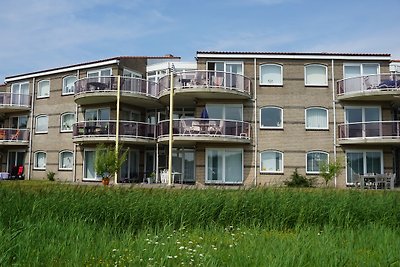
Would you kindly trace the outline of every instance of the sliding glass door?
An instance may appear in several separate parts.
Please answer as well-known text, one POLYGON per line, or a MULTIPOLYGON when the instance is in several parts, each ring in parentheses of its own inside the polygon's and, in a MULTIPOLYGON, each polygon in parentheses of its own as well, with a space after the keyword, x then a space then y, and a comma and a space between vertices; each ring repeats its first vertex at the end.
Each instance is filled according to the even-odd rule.
POLYGON ((371 173, 378 174, 383 173, 383 155, 382 151, 350 151, 346 152, 347 164, 347 183, 353 183, 355 174, 363 175, 364 174, 371 173))
POLYGON ((242 183, 243 179, 243 149, 225 149, 211 148, 206 150, 206 183, 242 183))

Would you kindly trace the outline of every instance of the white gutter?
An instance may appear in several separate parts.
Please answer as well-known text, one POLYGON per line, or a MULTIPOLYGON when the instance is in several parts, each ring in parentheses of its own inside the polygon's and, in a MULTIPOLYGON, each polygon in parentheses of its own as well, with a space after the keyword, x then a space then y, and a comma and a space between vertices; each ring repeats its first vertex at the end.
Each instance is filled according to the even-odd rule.
POLYGON ((34 112, 34 105, 35 87, 35 78, 33 78, 32 81, 33 85, 32 86, 31 105, 31 111, 30 118, 31 116, 30 126, 29 139, 28 158, 28 172, 27 176, 29 181, 31 178, 31 168, 32 154, 32 150, 33 140, 32 142, 33 130, 34 112))
POLYGON ((28 79, 40 76, 50 75, 55 74, 62 73, 70 71, 74 71, 82 69, 93 68, 99 67, 107 65, 114 64, 118 63, 120 61, 117 59, 112 59, 114 60, 110 60, 102 62, 92 63, 69 67, 56 69, 52 70, 23 75, 5 78, 5 83, 9 82, 16 81, 24 79, 28 79))
POLYGON ((205 54, 197 54, 197 58, 210 58, 208 57, 217 58, 227 58, 225 57, 241 59, 245 58, 249 59, 255 57, 265 59, 304 59, 327 60, 332 59, 341 60, 391 60, 390 56, 378 56, 380 55, 372 56, 367 55, 365 56, 359 55, 351 56, 341 55, 343 56, 337 55, 310 55, 302 54, 304 55, 276 54, 228 54, 230 53, 218 54, 209 53, 205 54))
POLYGON ((253 89, 254 93, 253 97, 254 109, 254 127, 253 134, 254 132, 254 137, 253 139, 255 144, 254 147, 254 186, 257 186, 258 181, 257 180, 257 165, 258 161, 257 159, 258 151, 258 147, 257 120, 257 60, 258 59, 254 58, 254 82, 253 89))
MULTIPOLYGON (((77 151, 77 145, 78 144, 74 143, 73 154, 73 182, 75 182, 77 181, 76 174, 77 172, 76 167, 77 159, 76 155, 77 151)), ((78 121, 78 104, 75 104, 75 123, 79 122, 78 121)), ((80 72, 78 69, 76 75, 77 77, 77 81, 79 78, 80 72)))
MULTIPOLYGON (((336 140, 337 138, 336 133, 337 129, 336 116, 336 102, 335 100, 336 96, 335 81, 334 64, 334 60, 332 59, 331 63, 331 67, 332 85, 332 95, 333 115, 333 124, 334 122, 333 131, 333 141, 334 157, 335 163, 337 160, 337 155, 336 140)), ((335 174, 334 185, 335 183, 335 189, 337 186, 337 177, 335 174)))

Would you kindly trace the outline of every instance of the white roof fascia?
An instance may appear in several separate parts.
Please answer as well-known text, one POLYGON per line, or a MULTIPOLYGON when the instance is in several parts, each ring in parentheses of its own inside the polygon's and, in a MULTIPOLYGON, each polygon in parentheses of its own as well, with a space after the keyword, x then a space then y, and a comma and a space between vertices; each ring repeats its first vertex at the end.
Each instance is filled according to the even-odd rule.
POLYGON ((150 65, 147 66, 146 70, 147 72, 160 70, 164 70, 168 69, 171 65, 172 64, 174 64, 175 68, 178 69, 197 69, 197 62, 183 62, 179 61, 175 62, 176 61, 173 61, 169 62, 163 62, 150 65))
POLYGON ((338 60, 391 60, 390 56, 368 56, 370 55, 362 56, 351 56, 329 55, 291 55, 269 54, 218 54, 208 53, 206 54, 197 54, 197 58, 225 58, 244 59, 242 58, 251 59, 257 58, 262 59, 308 59, 329 60, 333 59, 338 60))
POLYGON ((11 78, 7 78, 6 77, 5 82, 11 82, 20 80, 24 80, 40 76, 50 75, 65 72, 73 71, 88 68, 94 68, 112 64, 116 64, 120 61, 117 59, 112 59, 114 60, 110 60, 102 62, 93 63, 85 64, 77 66, 62 68, 54 70, 45 71, 31 74, 16 76, 11 78))

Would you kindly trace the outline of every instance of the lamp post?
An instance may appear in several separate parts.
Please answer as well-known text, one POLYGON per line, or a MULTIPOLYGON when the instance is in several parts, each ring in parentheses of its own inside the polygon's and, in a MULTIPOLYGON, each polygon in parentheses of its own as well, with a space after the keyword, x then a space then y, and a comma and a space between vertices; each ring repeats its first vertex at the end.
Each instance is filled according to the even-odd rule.
POLYGON ((172 156, 173 136, 173 105, 174 85, 174 65, 172 64, 173 65, 169 68, 170 74, 170 93, 169 114, 169 143, 168 164, 168 186, 172 186, 173 182, 172 175, 172 156))

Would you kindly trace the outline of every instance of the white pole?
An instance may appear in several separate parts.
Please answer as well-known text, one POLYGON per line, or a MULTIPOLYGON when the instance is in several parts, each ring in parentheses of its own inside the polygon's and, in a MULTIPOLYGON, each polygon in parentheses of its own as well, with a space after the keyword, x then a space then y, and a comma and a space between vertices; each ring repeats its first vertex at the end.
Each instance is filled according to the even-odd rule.
POLYGON ((170 95, 169 116, 169 143, 168 164, 168 185, 172 187, 173 182, 172 175, 172 156, 173 136, 173 105, 174 85, 174 75, 173 70, 174 69, 170 68, 170 95))
MULTIPOLYGON (((120 107, 120 86, 121 82, 120 81, 121 77, 122 76, 118 75, 117 80, 117 105, 116 124, 116 131, 115 152, 117 157, 119 157, 119 125, 120 107)), ((118 169, 115 173, 115 184, 119 183, 118 182, 118 169)))
POLYGON ((34 116, 34 111, 35 83, 36 82, 35 78, 33 78, 32 83, 33 83, 32 88, 31 103, 30 122, 29 140, 28 157, 28 169, 27 180, 30 180, 31 178, 31 170, 32 154, 32 150, 33 142, 32 138, 33 134, 34 116))
MULTIPOLYGON (((334 123, 333 130, 333 140, 334 158, 335 162, 337 161, 337 157, 336 138, 337 138, 336 133, 336 126, 337 128, 336 119, 336 108, 335 93, 336 95, 335 88, 335 84, 334 65, 334 60, 332 59, 331 67, 332 83, 332 96, 333 114, 333 125, 334 123)), ((335 174, 334 183, 336 189, 337 186, 337 177, 335 174)))
POLYGON ((254 58, 254 80, 253 89, 254 117, 253 141, 254 143, 254 186, 257 186, 258 181, 257 180, 257 167, 258 159, 257 161, 258 151, 258 144, 257 125, 257 60, 258 59, 254 58))

